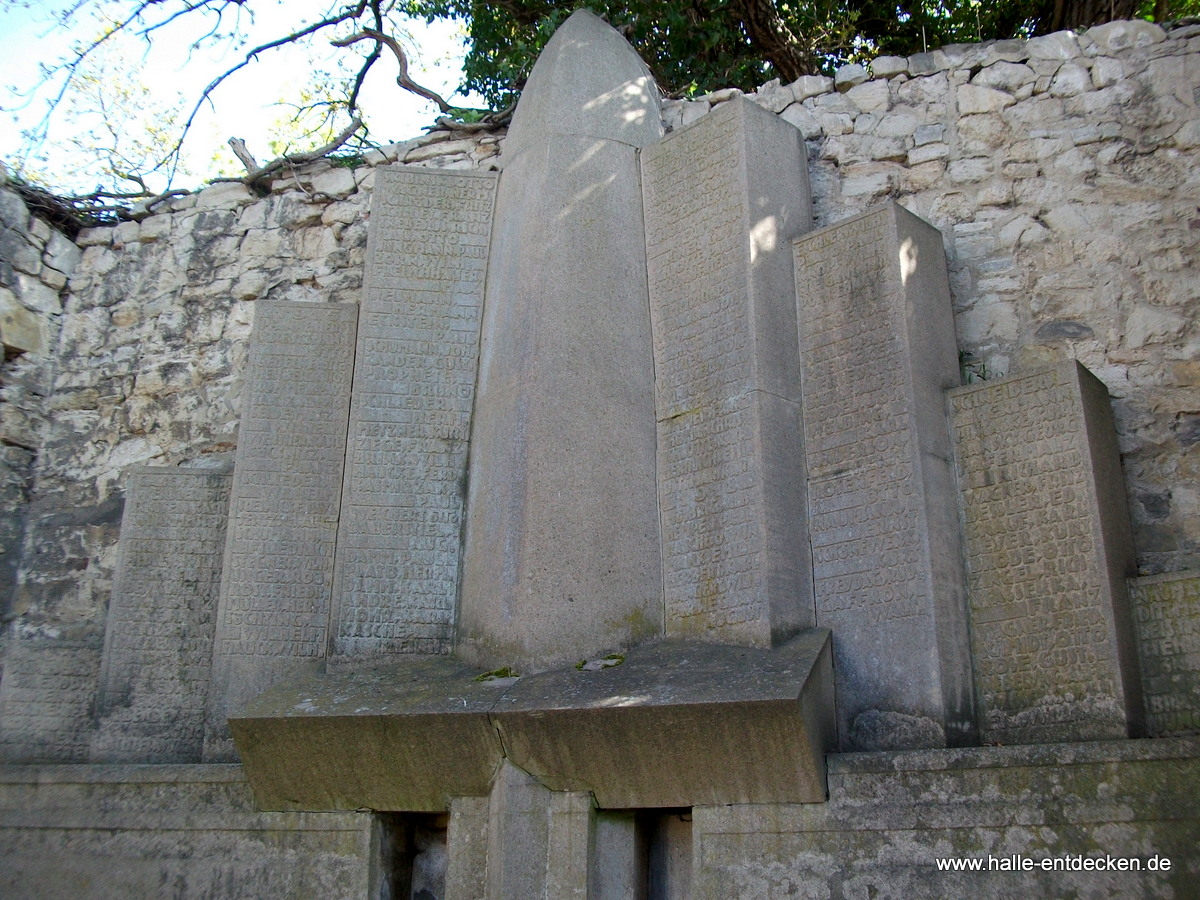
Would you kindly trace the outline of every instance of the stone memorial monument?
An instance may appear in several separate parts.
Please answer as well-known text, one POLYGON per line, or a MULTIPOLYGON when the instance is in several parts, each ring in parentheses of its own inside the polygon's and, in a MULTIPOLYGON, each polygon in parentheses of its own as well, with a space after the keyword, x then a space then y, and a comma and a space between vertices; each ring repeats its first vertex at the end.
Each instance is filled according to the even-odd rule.
MULTIPOLYGON (((105 642, 22 640, 0 685, 0 748, 12 763, 91 760, 96 766, 0 766, 0 893, 26 898, 97 884, 109 895, 306 896, 480 900, 940 895, 1012 896, 999 882, 944 876, 927 855, 1082 854, 1136 846, 1192 869, 1145 883, 1159 897, 1194 883, 1200 751, 1196 573, 1137 579, 1109 396, 1077 362, 961 387, 943 233, 893 201, 815 231, 803 133, 742 97, 670 131, 651 73, 621 36, 591 13, 579 10, 552 37, 530 75, 503 146, 499 173, 387 166, 375 170, 361 303, 256 300, 233 471, 141 466, 130 471, 105 642), (73 823, 60 872, 45 867, 66 809, 73 823)), ((1069 885, 1073 896, 1138 896, 1123 880, 1069 885)))

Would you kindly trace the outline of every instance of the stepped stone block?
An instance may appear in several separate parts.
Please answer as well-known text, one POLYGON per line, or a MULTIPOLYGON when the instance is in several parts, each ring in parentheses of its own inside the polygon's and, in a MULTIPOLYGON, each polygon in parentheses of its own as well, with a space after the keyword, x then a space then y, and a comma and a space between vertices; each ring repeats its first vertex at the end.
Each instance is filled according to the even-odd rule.
POLYGON ((1140 731, 1142 701, 1125 579, 1135 567, 1124 487, 1109 398, 1103 385, 1076 362, 955 390, 949 394, 959 471, 971 617, 971 643, 983 739, 1007 744, 1118 738, 1140 731))
POLYGON ((667 636, 766 647, 814 623, 809 554, 804 515, 803 451, 790 241, 812 227, 811 203, 803 138, 798 131, 747 100, 736 99, 642 152, 642 182, 646 219, 647 265, 654 340, 660 512, 667 636))
POLYGON ((469 432, 478 363, 480 322, 495 183, 495 174, 387 167, 377 171, 372 203, 363 298, 359 321, 344 487, 335 566, 331 660, 401 653, 448 653, 453 645, 469 432))
POLYGON ((91 760, 98 762, 198 762, 201 758, 212 655, 214 626, 225 537, 231 476, 223 472, 163 467, 138 467, 129 473, 116 574, 108 618, 97 711, 101 721, 91 743, 91 760))
POLYGON ((1200 571, 1191 571, 1129 580, 1129 587, 1142 679, 1147 735, 1153 737, 1200 733, 1200 571))
POLYGON ((230 712, 281 679, 319 671, 326 658, 336 531, 338 523, 358 307, 354 305, 259 301, 256 308, 233 480, 216 631, 204 751, 205 761, 228 759, 234 755, 226 721, 230 712))
POLYGON ((945 256, 940 232, 901 207, 891 203, 797 240, 795 254, 810 531, 812 542, 817 624, 833 631, 840 746, 843 750, 932 747, 969 742, 975 733, 964 590, 944 390, 958 384, 958 367, 945 256))

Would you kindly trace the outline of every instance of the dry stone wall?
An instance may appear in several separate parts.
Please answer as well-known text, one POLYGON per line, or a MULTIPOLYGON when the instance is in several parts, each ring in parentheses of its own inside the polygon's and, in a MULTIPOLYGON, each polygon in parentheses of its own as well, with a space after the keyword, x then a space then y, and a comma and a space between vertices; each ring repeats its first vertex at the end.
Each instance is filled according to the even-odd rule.
MULTIPOLYGON (((1200 25, 1166 31, 1146 23, 1113 23, 1076 34, 955 47, 841 70, 838 76, 764 85, 750 98, 798 128, 806 138, 816 224, 828 226, 891 198, 940 228, 946 246, 957 336, 966 381, 1020 372, 1075 358, 1098 376, 1113 397, 1140 572, 1149 575, 1200 567, 1200 400, 1195 259, 1200 235, 1200 25)), ((82 232, 74 245, 28 214, 13 191, 1 189, 0 308, 6 352, 0 398, 0 554, 0 612, 5 624, 0 663, 34 643, 74 650, 63 659, 98 661, 115 562, 127 473, 135 463, 225 469, 237 444, 247 343, 258 300, 356 304, 361 300, 368 208, 377 165, 392 162, 449 169, 495 169, 500 137, 439 133, 372 152, 356 169, 319 162, 281 177, 264 198, 230 182, 170 201, 137 221, 82 232)), ((726 90, 697 101, 664 103, 665 126, 679 129, 737 94, 726 90)), ((65 723, 91 706, 85 677, 62 700, 65 723)), ((869 385, 881 360, 850 361, 869 385)), ((62 757, 87 743, 64 735, 62 757)), ((10 691, 5 716, 21 720, 10 691)))

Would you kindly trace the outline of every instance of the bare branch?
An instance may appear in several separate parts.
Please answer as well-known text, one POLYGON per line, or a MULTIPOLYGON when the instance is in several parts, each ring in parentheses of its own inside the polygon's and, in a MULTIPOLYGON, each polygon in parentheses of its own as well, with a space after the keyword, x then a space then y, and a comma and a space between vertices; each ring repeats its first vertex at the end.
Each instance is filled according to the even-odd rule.
POLYGON ((442 112, 449 112, 454 108, 438 93, 415 82, 409 77, 407 57, 400 45, 394 38, 376 29, 366 28, 348 37, 330 42, 335 47, 346 47, 363 40, 375 40, 377 48, 381 44, 386 45, 396 57, 401 72, 395 80, 401 88, 435 102, 442 112))
MULTIPOLYGON (((348 126, 330 142, 323 146, 314 150, 282 156, 262 166, 249 171, 246 176, 239 178, 224 178, 214 179, 214 182, 241 182, 253 187, 268 175, 289 166, 295 166, 327 156, 347 142, 363 125, 362 118, 354 117, 348 126)), ((230 138, 230 146, 239 139, 230 138)))
POLYGON ((324 29, 358 17, 363 13, 367 5, 367 0, 362 0, 355 6, 346 8, 339 14, 322 20, 272 41, 257 46, 248 51, 240 62, 226 70, 206 86, 187 118, 176 142, 164 158, 163 162, 178 155, 183 143, 201 108, 206 102, 210 102, 211 93, 231 76, 257 58, 263 52, 293 43, 324 29))
POLYGON ((254 157, 249 151, 244 140, 236 137, 229 137, 228 143, 236 157, 242 162, 248 173, 253 172, 259 168, 259 164, 254 157))

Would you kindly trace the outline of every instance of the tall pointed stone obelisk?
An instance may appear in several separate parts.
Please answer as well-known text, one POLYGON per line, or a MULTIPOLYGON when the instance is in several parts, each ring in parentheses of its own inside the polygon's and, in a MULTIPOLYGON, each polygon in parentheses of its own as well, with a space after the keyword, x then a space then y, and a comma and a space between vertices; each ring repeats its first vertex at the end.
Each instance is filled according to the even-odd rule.
POLYGON ((642 206, 636 150, 662 137, 658 90, 645 65, 619 34, 588 11, 578 11, 558 30, 533 68, 504 145, 487 280, 477 402, 472 434, 465 556, 458 629, 458 654, 480 665, 512 665, 524 672, 545 669, 630 645, 662 631, 662 583, 656 497, 654 379, 642 206))

